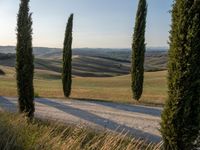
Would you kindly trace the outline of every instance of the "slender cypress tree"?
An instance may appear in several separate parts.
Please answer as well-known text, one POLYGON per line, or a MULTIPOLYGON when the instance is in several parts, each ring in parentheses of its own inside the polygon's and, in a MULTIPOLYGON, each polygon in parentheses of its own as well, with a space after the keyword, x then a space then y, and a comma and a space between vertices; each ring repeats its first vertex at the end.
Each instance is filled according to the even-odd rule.
POLYGON ((29 12, 29 0, 21 0, 20 6, 18 14, 17 27, 17 35, 16 56, 16 68, 17 88, 18 94, 19 112, 22 113, 26 113, 26 115, 31 119, 34 115, 34 98, 33 77, 34 72, 33 74, 34 69, 32 49, 32 20, 31 15, 29 12))
POLYGON ((73 22, 73 14, 71 14, 68 20, 67 27, 66 27, 64 43, 63 54, 63 63, 62 78, 63 90, 65 97, 69 97, 71 93, 72 76, 72 38, 73 22))
POLYGON ((132 78, 132 89, 133 97, 135 100, 139 100, 141 97, 143 90, 144 71, 144 60, 146 47, 145 42, 145 32, 146 24, 147 8, 147 4, 146 0, 139 0, 138 8, 136 16, 136 20, 135 25, 133 38, 132 49, 132 66, 131 70, 132 78))
POLYGON ((200 127, 200 0, 175 0, 173 4, 172 15, 172 22, 170 34, 170 48, 169 52, 168 73, 168 85, 169 91, 168 93, 169 97, 166 103, 164 110, 162 114, 161 131, 164 143, 164 150, 189 150, 196 149, 195 143, 199 135, 200 127))

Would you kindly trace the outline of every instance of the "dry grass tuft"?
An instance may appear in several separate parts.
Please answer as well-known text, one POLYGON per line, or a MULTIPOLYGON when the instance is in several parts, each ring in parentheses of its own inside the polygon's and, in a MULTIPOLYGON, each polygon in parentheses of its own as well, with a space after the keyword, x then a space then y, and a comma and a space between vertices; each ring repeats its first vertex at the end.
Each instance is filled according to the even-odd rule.
POLYGON ((24 117, 6 113, 0 113, 0 136, 1 134, 0 143, 0 150, 21 150, 25 149, 36 150, 92 150, 156 150, 161 149, 162 143, 156 145, 154 144, 147 144, 146 142, 139 139, 133 139, 125 135, 118 134, 111 132, 96 132, 90 129, 80 127, 76 127, 68 126, 61 124, 53 124, 53 123, 36 120, 30 123, 24 117))

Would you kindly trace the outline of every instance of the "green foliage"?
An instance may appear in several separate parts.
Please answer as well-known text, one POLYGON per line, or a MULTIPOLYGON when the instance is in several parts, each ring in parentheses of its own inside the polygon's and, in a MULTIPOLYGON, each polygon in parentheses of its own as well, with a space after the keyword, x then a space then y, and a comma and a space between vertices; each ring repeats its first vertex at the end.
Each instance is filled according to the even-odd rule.
POLYGON ((33 77, 33 72, 34 70, 32 48, 32 20, 31 15, 29 12, 29 8, 28 3, 29 5, 29 0, 21 0, 21 2, 18 15, 17 26, 17 36, 16 57, 16 65, 17 81, 17 85, 19 108, 19 112, 22 113, 26 113, 28 117, 32 118, 34 114, 34 98, 33 77))
POLYGON ((168 93, 169 97, 165 107, 162 115, 161 130, 164 142, 164 149, 169 150, 187 150, 196 149, 195 142, 199 135, 200 127, 200 0, 177 0, 173 2, 172 19, 172 26, 170 38, 170 46, 168 68, 168 83, 169 91, 168 93))
POLYGON ((68 20, 67 27, 66 26, 65 36, 63 52, 63 63, 62 78, 63 90, 65 97, 69 97, 71 93, 72 77, 72 37, 73 21, 73 14, 71 14, 68 20))
POLYGON ((132 49, 132 65, 131 69, 132 79, 132 88, 133 98, 137 100, 139 100, 141 97, 143 90, 144 71, 144 57, 146 49, 145 42, 145 32, 146 24, 147 8, 147 4, 146 0, 140 0, 138 5, 138 9, 136 17, 136 21, 134 31, 132 49))

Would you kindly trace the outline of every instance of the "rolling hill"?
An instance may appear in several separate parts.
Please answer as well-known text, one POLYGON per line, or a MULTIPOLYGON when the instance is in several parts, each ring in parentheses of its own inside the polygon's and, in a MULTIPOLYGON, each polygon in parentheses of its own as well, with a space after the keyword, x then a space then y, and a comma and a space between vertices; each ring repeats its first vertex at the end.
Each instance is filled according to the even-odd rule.
MULTIPOLYGON (((73 68, 73 76, 90 77, 109 77, 116 76, 125 75, 130 73, 131 57, 131 53, 130 49, 95 49, 84 48, 80 49, 73 49, 73 63, 72 61, 73 68)), ((56 76, 56 78, 60 78, 60 74, 62 65, 62 53, 61 49, 55 48, 47 48, 37 47, 33 49, 35 57, 35 68, 41 72, 46 71, 50 72, 56 76)), ((166 69, 167 57, 167 49, 151 49, 153 48, 147 50, 145 60, 145 71, 158 71, 166 69)), ((0 66, 15 67, 15 47, 9 46, 0 46, 0 66)))

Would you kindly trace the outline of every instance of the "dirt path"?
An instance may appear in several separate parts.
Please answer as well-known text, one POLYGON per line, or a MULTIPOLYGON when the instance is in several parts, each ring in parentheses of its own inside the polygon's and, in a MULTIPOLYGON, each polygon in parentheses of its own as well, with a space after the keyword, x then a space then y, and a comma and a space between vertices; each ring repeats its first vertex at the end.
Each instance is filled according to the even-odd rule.
MULTIPOLYGON (((71 123, 83 125, 92 127, 100 129, 108 129, 113 131, 122 132, 126 133, 127 132, 134 135, 134 136, 143 138, 155 142, 159 142, 161 139, 160 134, 158 130, 159 129, 160 115, 163 108, 131 105, 118 104, 106 102, 84 101, 73 100, 69 101, 57 100, 41 98, 35 100, 36 106, 35 117, 42 118, 59 121, 67 123, 71 123)), ((0 111, 11 111, 16 112, 17 108, 17 98, 0 97, 0 111)))

